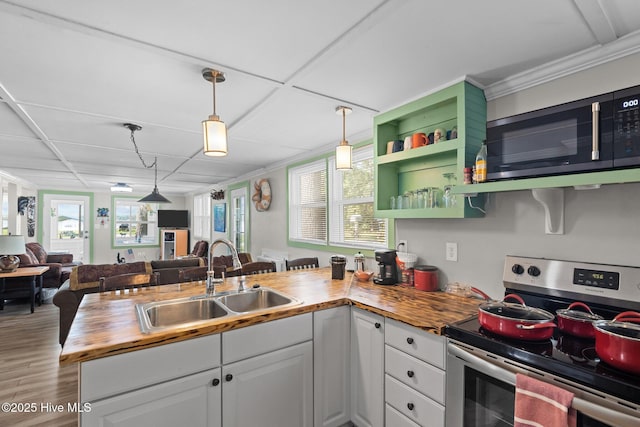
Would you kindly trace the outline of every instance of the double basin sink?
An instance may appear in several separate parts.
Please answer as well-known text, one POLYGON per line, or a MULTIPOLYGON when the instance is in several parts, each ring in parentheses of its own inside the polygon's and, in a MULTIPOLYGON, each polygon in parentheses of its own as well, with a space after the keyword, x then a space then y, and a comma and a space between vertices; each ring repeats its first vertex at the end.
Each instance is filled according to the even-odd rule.
POLYGON ((159 301, 136 305, 136 313, 143 333, 149 333, 168 330, 180 327, 197 325, 214 319, 227 318, 249 313, 259 313, 275 307, 282 308, 301 304, 303 302, 282 294, 270 288, 259 287, 239 292, 226 292, 207 297, 196 297, 159 301))

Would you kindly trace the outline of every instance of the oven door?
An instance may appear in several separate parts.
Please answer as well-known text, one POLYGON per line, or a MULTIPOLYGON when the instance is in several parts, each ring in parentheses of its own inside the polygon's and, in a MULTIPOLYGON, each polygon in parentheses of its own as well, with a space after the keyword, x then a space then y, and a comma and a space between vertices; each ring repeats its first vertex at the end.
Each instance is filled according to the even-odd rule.
POLYGON ((638 408, 623 405, 617 399, 594 394, 580 386, 544 372, 538 371, 515 362, 449 339, 447 346, 447 360, 445 426, 453 427, 489 426, 493 427, 514 426, 515 379, 516 373, 523 373, 540 380, 558 385, 571 391, 575 395, 572 406, 577 412, 578 427, 592 427, 613 426, 618 427, 637 426, 640 415, 638 408))
POLYGON ((611 168, 613 164, 613 94, 608 94, 492 121, 487 123, 487 180, 496 180, 582 172, 611 168))

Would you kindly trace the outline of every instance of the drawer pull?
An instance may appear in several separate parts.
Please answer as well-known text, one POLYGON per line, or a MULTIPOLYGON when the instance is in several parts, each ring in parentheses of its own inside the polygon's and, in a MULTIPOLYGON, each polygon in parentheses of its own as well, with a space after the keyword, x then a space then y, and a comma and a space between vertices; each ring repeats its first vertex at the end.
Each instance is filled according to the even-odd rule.
POLYGON ((414 371, 410 370, 408 371, 407 372, 407 376, 410 378, 414 377, 414 371))
POLYGON ((406 340, 408 344, 412 344, 414 343, 414 339, 410 337, 408 337, 407 340, 406 340))
POLYGON ((376 329, 379 329, 381 326, 382 325, 378 322, 377 321, 374 325, 376 329))
POLYGON ((217 378, 216 378, 212 380, 212 386, 218 386, 220 382, 221 381, 217 378))
POLYGON ((414 404, 412 403, 408 403, 407 406, 408 409, 412 411, 414 408, 414 404))
POLYGON ((232 381, 233 377, 233 375, 232 374, 228 374, 225 376, 225 380, 228 382, 232 381))

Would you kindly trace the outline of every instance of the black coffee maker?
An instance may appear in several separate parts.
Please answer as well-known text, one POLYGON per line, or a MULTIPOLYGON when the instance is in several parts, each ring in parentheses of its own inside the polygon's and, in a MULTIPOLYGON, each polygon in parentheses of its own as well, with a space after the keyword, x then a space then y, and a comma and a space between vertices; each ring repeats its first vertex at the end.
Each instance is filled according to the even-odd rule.
POLYGON ((373 279, 373 283, 381 285, 395 285, 398 281, 398 271, 396 261, 396 250, 375 250, 375 259, 378 263, 379 271, 377 275, 373 279))

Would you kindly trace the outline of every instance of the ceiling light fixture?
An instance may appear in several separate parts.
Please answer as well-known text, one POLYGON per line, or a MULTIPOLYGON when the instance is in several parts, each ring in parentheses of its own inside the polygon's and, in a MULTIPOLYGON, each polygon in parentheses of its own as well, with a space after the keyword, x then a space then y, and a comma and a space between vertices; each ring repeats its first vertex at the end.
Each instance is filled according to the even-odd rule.
POLYGON ((202 69, 202 75, 204 79, 212 83, 213 91, 213 114, 209 116, 207 120, 202 121, 204 141, 204 154, 208 156, 226 156, 228 151, 227 144, 227 131, 225 123, 221 121, 219 117, 216 113, 216 93, 215 91, 216 83, 221 83, 226 80, 223 72, 208 68, 202 69))
POLYGON ((345 132, 345 116, 353 111, 350 107, 342 106, 337 106, 336 109, 336 114, 342 114, 342 124, 343 126, 342 139, 340 143, 336 148, 336 170, 348 170, 352 169, 352 148, 346 139, 345 132))
POLYGON ((116 183, 116 184, 110 187, 110 191, 113 192, 132 192, 133 190, 134 189, 127 184, 125 183, 116 183))
POLYGON ((169 203, 172 202, 166 198, 159 193, 157 186, 157 157, 154 158, 154 162, 148 166, 139 152, 137 145, 135 141, 134 134, 135 131, 139 131, 143 128, 138 125, 127 123, 123 124, 123 126, 129 129, 131 133, 130 138, 134 146, 136 153, 140 159, 144 167, 148 169, 154 167, 154 187, 153 192, 137 201, 140 202, 169 203))

